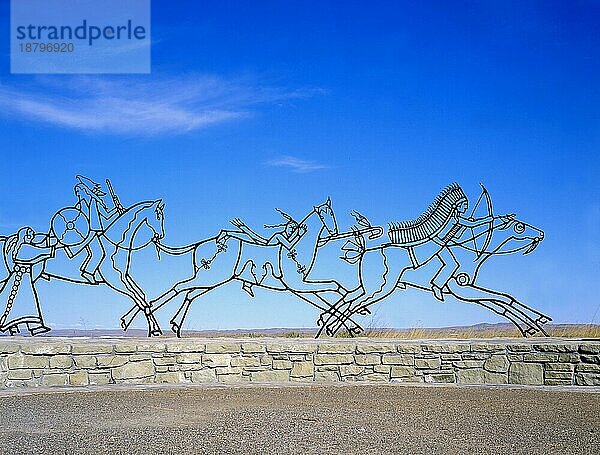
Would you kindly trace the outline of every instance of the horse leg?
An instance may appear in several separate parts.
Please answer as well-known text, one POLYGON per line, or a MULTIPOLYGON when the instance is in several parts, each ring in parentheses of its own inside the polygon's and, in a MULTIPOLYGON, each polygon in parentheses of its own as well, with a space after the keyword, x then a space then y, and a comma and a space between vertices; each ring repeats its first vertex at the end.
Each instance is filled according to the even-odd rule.
POLYGON ((508 303, 506 304, 512 307, 518 312, 529 317, 532 321, 533 319, 536 325, 543 331, 542 325, 552 321, 550 317, 522 303, 512 296, 506 293, 489 289, 479 286, 471 285, 471 287, 480 291, 502 299, 508 303))
MULTIPOLYGON (((147 320, 149 336, 160 334, 160 328, 158 323, 152 314, 148 315, 150 307, 148 303, 139 295, 121 274, 121 272, 111 267, 103 269, 99 272, 104 283, 113 290, 130 298, 135 305, 135 310, 129 310, 128 314, 135 313, 133 317, 139 312, 143 312, 146 316, 147 320)), ((127 320, 124 315, 121 319, 121 325, 123 330, 127 330, 134 318, 127 320)))
POLYGON ((179 337, 181 337, 181 332, 186 317, 193 301, 197 298, 221 286, 226 284, 234 278, 232 278, 214 286, 208 287, 198 287, 188 290, 182 304, 179 308, 175 315, 171 318, 170 322, 172 331, 179 337))
POLYGON ((532 318, 520 311, 516 311, 510 304, 504 301, 496 295, 485 292, 470 285, 459 286, 454 279, 447 284, 448 290, 444 292, 453 296, 457 299, 464 302, 477 304, 484 307, 505 318, 515 325, 523 336, 534 335, 539 332, 547 336, 546 332, 543 328, 538 326, 532 318), (469 290, 474 292, 469 295, 464 292, 469 290), (519 325, 524 324, 525 329, 519 325))
POLYGON ((380 249, 367 252, 363 257, 360 263, 360 287, 362 291, 352 300, 345 299, 341 304, 343 310, 338 310, 342 317, 335 317, 331 315, 326 322, 327 333, 333 336, 342 326, 341 322, 356 313, 366 314, 368 307, 386 298, 393 293, 398 286, 404 273, 408 270, 413 268, 404 250, 394 249, 387 251, 380 249), (368 275, 363 274, 363 270, 368 270, 368 275))
POLYGON ((146 297, 142 289, 128 273, 125 273, 122 280, 123 283, 130 292, 137 297, 137 301, 140 303, 139 307, 143 312, 147 322, 148 330, 148 336, 158 336, 162 334, 162 331, 158 322, 152 311, 152 305, 146 301, 146 297))

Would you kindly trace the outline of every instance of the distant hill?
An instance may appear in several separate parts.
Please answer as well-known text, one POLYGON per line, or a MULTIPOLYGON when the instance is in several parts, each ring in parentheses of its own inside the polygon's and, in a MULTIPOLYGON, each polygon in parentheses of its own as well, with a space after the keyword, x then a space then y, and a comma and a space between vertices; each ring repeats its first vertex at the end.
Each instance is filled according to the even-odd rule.
MULTIPOLYGON (((513 325, 508 323, 490 324, 483 323, 469 326, 457 326, 438 328, 426 328, 422 327, 410 328, 378 328, 370 329, 360 336, 384 338, 415 339, 432 338, 483 338, 506 337, 521 337, 513 325)), ((318 329, 310 328, 270 328, 266 329, 205 330, 199 331, 185 331, 184 338, 197 337, 211 338, 216 337, 248 338, 265 337, 310 338, 315 337, 318 329)), ((125 332, 118 329, 99 329, 87 330, 62 328, 53 330, 41 336, 68 337, 139 337, 144 338, 148 333, 142 329, 131 329, 125 332)), ((600 338, 600 324, 550 324, 545 326, 549 335, 557 337, 592 338, 600 338)), ((174 335, 169 331, 165 331, 164 337, 171 337, 174 335)), ((338 337, 347 337, 345 333, 340 333, 338 337)), ((0 334, 0 336, 8 336, 5 334, 0 334)))

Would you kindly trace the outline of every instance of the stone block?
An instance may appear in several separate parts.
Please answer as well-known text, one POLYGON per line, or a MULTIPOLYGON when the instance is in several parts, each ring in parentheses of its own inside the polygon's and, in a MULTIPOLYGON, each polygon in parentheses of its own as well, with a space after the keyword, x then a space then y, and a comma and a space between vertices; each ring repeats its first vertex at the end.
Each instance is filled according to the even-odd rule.
POLYGON ((72 354, 108 354, 113 353, 113 344, 87 343, 78 343, 72 345, 72 354))
POLYGON ((600 364, 600 355, 588 355, 582 354, 580 357, 582 362, 585 363, 591 363, 600 364))
MULTIPOLYGON (((242 357, 233 357, 231 360, 231 366, 236 367, 257 367, 261 365, 261 359, 257 356, 244 356, 242 357)), ((279 362, 286 362, 284 361, 276 361, 279 362)), ((290 366, 291 368, 291 363, 290 366)))
POLYGON ((441 366, 441 362, 439 358, 430 358, 426 359, 418 358, 416 359, 415 360, 415 367, 419 369, 436 369, 440 367, 441 366))
POLYGON ((174 355, 164 355, 166 356, 158 357, 154 357, 153 360, 154 364, 158 366, 171 366, 176 364, 176 356, 174 355))
POLYGON ((213 383, 217 382, 216 370, 212 369, 202 369, 204 370, 195 371, 191 372, 191 378, 192 382, 197 383, 213 383))
POLYGON ((416 354, 421 353, 421 346, 413 344, 400 343, 396 345, 396 351, 400 353, 409 354, 416 354))
POLYGON ((18 343, 6 342, 3 340, 1 341, 0 342, 0 354, 11 354, 19 352, 20 348, 20 346, 18 343))
POLYGON ((121 366, 112 369, 112 375, 115 380, 123 380, 143 378, 150 377, 154 376, 155 372, 154 365, 152 361, 141 361, 139 362, 130 362, 121 366))
POLYGON ((469 369, 465 370, 459 370, 456 372, 457 378, 457 382, 461 384, 507 384, 508 380, 506 374, 496 373, 491 372, 481 369, 469 369))
POLYGON ((62 368, 66 369, 71 368, 73 364, 73 360, 71 356, 67 355, 55 355, 50 357, 49 364, 50 368, 62 368))
POLYGON ((167 372, 163 373, 156 373, 154 382, 158 383, 162 383, 175 384, 186 382, 183 372, 167 372))
POLYGON ((8 365, 9 369, 23 369, 21 368, 30 369, 37 368, 41 369, 49 367, 49 361, 48 357, 44 356, 25 355, 21 354, 16 354, 8 356, 8 365))
POLYGON ((360 375, 360 379, 364 381, 375 382, 389 382, 390 379, 389 374, 379 373, 368 373, 370 374, 365 374, 361 376, 360 375))
POLYGON ((523 359, 526 362, 535 362, 539 363, 548 362, 558 362, 558 354, 544 353, 539 353, 533 352, 524 354, 523 359))
POLYGON ((432 383, 454 383, 455 381, 455 377, 453 373, 437 373, 435 374, 426 374, 424 378, 425 382, 432 383))
POLYGON ((358 375, 364 372, 365 371, 365 367, 364 366, 352 365, 343 365, 341 366, 340 367, 340 372, 341 376, 353 376, 358 375))
POLYGON ((249 376, 245 376, 241 374, 229 374, 225 375, 217 375, 218 381, 219 383, 233 384, 245 382, 249 382, 250 381, 250 377, 249 376))
POLYGON ((271 343, 267 344, 267 352, 272 353, 312 353, 316 351, 318 346, 316 343, 287 343, 280 342, 276 343, 271 343))
POLYGON ((373 372, 377 373, 381 373, 388 374, 389 376, 392 366, 390 365, 376 365, 374 366, 373 367, 373 372))
POLYGON ((97 365, 100 367, 116 367, 124 365, 129 361, 127 356, 123 355, 109 355, 105 356, 96 356, 97 365))
POLYGON ((342 343, 338 344, 330 343, 322 343, 324 344, 319 344, 317 352, 319 353, 342 354, 350 353, 353 354, 356 349, 356 343, 342 343))
POLYGON ((596 386, 600 385, 600 374, 596 373, 577 373, 575 377, 575 381, 576 385, 589 386, 596 386))
POLYGON ((218 376, 223 375, 239 375, 243 372, 241 367, 234 367, 228 366, 226 367, 216 367, 216 373, 218 376))
POLYGON ((330 364, 334 365, 347 364, 351 364, 354 362, 354 358, 352 354, 314 354, 314 365, 323 365, 330 364))
POLYGON ((422 346, 422 352, 441 353, 449 354, 456 353, 467 352, 471 350, 471 347, 469 343, 441 343, 437 344, 426 344, 422 346))
POLYGON ((199 353, 179 353, 181 354, 177 354, 176 359, 177 363, 183 363, 202 364, 203 358, 203 354, 199 353))
POLYGON ((88 373, 89 385, 106 385, 112 383, 111 373, 106 371, 101 372, 97 371, 90 371, 88 373))
POLYGON ((202 365, 210 367, 225 367, 230 365, 231 359, 231 354, 206 354, 203 356, 202 365))
POLYGON ((533 345, 533 349, 540 352, 561 353, 566 353, 577 352, 579 347, 577 343, 568 343, 549 343, 537 344, 533 345))
POLYGON ((137 346, 138 345, 133 342, 119 342, 114 345, 114 351, 110 353, 123 354, 133 354, 137 352, 137 346))
POLYGON ((239 354, 241 350, 241 344, 233 342, 211 342, 206 344, 205 352, 211 354, 239 354))
POLYGON ((470 352, 468 353, 463 353, 461 354, 462 358, 462 360, 486 360, 490 357, 490 353, 477 352, 470 352))
POLYGON ((501 373, 506 373, 509 367, 509 363, 508 359, 506 355, 493 355, 485 361, 483 366, 485 370, 492 372, 501 373))
POLYGON ((443 362, 445 361, 447 362, 458 361, 462 360, 462 356, 459 354, 443 354, 443 352, 440 356, 443 362))
POLYGON ((394 344, 384 343, 358 343, 356 347, 356 353, 361 354, 376 354, 389 353, 396 352, 396 348, 394 344))
POLYGON ((424 376, 412 376, 408 377, 397 377, 391 378, 390 382, 393 383, 420 383, 424 382, 424 376))
POLYGON ((541 385, 544 383, 543 374, 543 368, 542 364, 532 363, 515 362, 510 365, 509 370, 509 383, 512 384, 541 385))
POLYGON ((85 386, 89 385, 89 381, 88 372, 86 371, 75 371, 77 372, 70 373, 69 376, 69 384, 75 386, 85 386))
POLYGON ((462 369, 477 368, 482 368, 484 365, 485 361, 483 360, 462 360, 458 361, 452 362, 452 366, 456 368, 462 369))
POLYGON ((273 360, 272 367, 273 365, 273 369, 277 370, 290 369, 292 368, 292 362, 288 360, 273 360))
POLYGON ((586 342, 579 345, 579 352, 583 354, 600 354, 600 343, 590 343, 586 342))
POLYGON ((335 371, 315 371, 315 382, 336 382, 340 381, 340 376, 338 371, 337 370, 335 371))
POLYGON ((546 371, 550 370, 557 371, 572 371, 574 366, 572 364, 568 363, 546 363, 545 366, 546 371))
POLYGON ((544 385, 549 386, 568 386, 573 385, 573 384, 572 380, 554 379, 545 379, 544 385))
POLYGON ((166 344, 163 342, 145 342, 136 344, 136 352, 157 353, 161 353, 166 351, 166 344))
POLYGON ((59 386, 66 386, 69 382, 69 376, 64 373, 58 373, 56 374, 46 374, 42 375, 41 380, 41 385, 50 387, 59 386))
POLYGON ((391 371, 390 373, 392 378, 405 377, 411 377, 416 375, 416 371, 414 367, 408 366, 393 366, 391 367, 391 371))
POLYGON ((287 370, 268 370, 264 371, 257 371, 251 373, 251 380, 254 382, 284 382, 289 381, 290 377, 290 372, 287 370))
POLYGON ((177 353, 194 352, 201 353, 205 352, 205 344, 192 341, 181 341, 179 342, 171 342, 166 344, 166 351, 170 353, 177 353))
POLYGON ((136 353, 129 355, 129 361, 137 361, 152 360, 153 358, 151 354, 149 353, 136 353))
POLYGON ((92 355, 74 355, 73 358, 74 363, 77 368, 95 368, 96 366, 96 357, 92 355))
POLYGON ((389 365, 415 365, 415 359, 413 355, 407 354, 385 354, 382 358, 382 363, 389 365))
POLYGON ((381 358, 379 355, 371 354, 366 354, 362 355, 355 355, 354 358, 356 364, 359 365, 376 365, 381 363, 381 358))
POLYGON ((484 342, 471 342, 470 345, 470 350, 473 352, 482 352, 486 353, 499 352, 506 352, 506 345, 504 344, 484 342))
POLYGON ((508 344, 507 347, 508 351, 513 352, 521 353, 526 352, 530 352, 532 349, 532 345, 528 344, 520 343, 515 343, 511 344, 508 344))
POLYGON ((7 378, 9 380, 28 380, 32 378, 33 377, 32 370, 30 369, 15 369, 13 370, 9 370, 7 378))
POLYGON ((573 353, 561 353, 563 354, 559 354, 558 359, 559 362, 572 363, 577 363, 580 361, 579 354, 573 353))
POLYGON ((546 370, 544 375, 545 379, 545 380, 552 379, 558 379, 567 380, 571 381, 573 377, 573 373, 570 371, 550 371, 546 370))
POLYGON ((592 372, 597 373, 595 372, 600 372, 600 365, 596 364, 587 364, 581 363, 576 365, 576 371, 579 372, 592 372))
POLYGON ((256 343, 242 343, 241 348, 242 352, 250 354, 251 353, 262 353, 266 352, 266 347, 264 344, 256 343))
POLYGON ((294 362, 290 375, 290 376, 294 378, 301 377, 312 377, 314 374, 314 366, 312 362, 304 361, 300 362, 294 362))
POLYGON ((38 355, 46 355, 69 354, 71 351, 71 345, 66 343, 24 343, 20 349, 23 354, 38 355))

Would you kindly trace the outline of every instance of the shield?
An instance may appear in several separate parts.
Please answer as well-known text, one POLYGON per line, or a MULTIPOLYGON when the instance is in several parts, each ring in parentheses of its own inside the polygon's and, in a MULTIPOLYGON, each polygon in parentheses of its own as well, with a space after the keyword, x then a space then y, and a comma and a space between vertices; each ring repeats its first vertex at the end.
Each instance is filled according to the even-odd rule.
POLYGON ((87 238, 90 231, 90 227, 89 222, 85 214, 75 207, 68 207, 62 209, 54 215, 51 221, 51 228, 54 235, 60 244, 70 247, 79 245, 87 238))

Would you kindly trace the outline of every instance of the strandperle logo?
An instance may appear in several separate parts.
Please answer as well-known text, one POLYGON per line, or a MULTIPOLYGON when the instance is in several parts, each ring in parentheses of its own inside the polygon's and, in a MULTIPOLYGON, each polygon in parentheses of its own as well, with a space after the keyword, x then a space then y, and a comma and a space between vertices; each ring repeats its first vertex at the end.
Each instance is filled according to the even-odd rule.
POLYGON ((150 0, 11 0, 11 73, 150 73, 150 0))
POLYGON ((147 38, 147 31, 145 27, 141 25, 135 25, 133 20, 128 20, 126 24, 122 25, 108 25, 104 26, 90 25, 85 18, 80 26, 74 27, 67 25, 35 25, 33 24, 16 26, 16 36, 18 40, 54 41, 78 40, 86 42, 91 47, 95 41, 102 39, 109 40, 143 40, 147 38))

